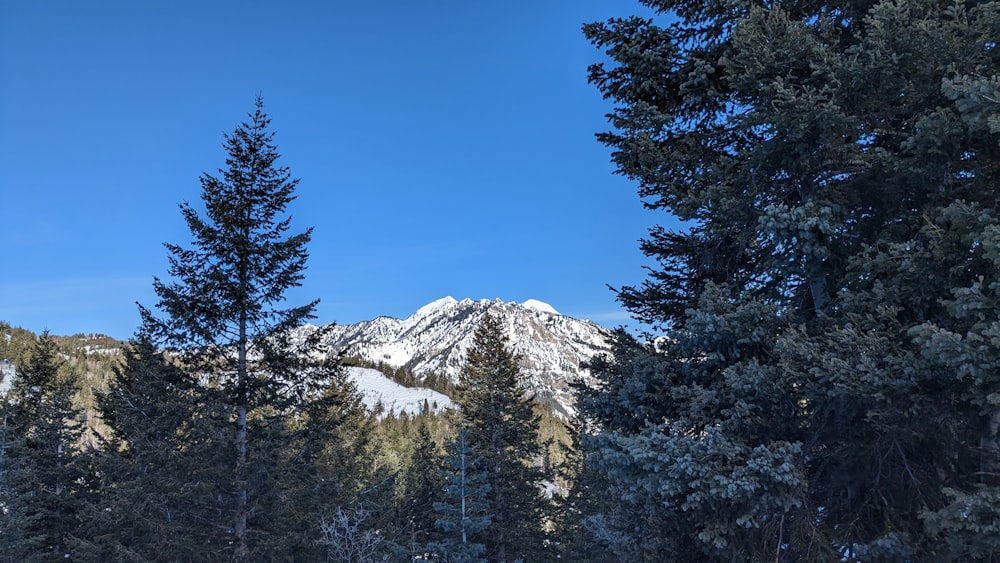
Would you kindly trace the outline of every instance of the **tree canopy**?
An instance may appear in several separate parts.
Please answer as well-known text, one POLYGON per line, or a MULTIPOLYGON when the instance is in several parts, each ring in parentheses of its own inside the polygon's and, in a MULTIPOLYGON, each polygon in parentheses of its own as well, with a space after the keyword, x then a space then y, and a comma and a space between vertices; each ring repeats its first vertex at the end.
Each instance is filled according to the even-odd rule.
POLYGON ((158 300, 155 310, 140 307, 143 324, 136 339, 126 351, 126 361, 102 404, 119 445, 109 449, 112 464, 125 468, 116 485, 130 484, 133 495, 147 500, 171 538, 124 538, 154 550, 184 536, 191 557, 266 558, 294 549, 317 556, 320 518, 355 492, 368 448, 362 429, 366 419, 359 395, 333 355, 322 343, 323 329, 299 339, 292 331, 312 318, 317 301, 286 307, 287 291, 302 284, 311 229, 291 235, 291 218, 286 211, 298 182, 277 161, 278 155, 260 97, 248 119, 225 137, 226 167, 216 175, 201 175, 203 213, 187 202, 179 206, 192 236, 191 247, 168 243, 170 279, 153 281, 158 300))
POLYGON ((462 426, 460 437, 467 431, 468 457, 459 449, 454 455, 473 458, 472 469, 485 476, 488 526, 471 536, 485 547, 486 560, 502 562, 538 558, 543 542, 542 528, 541 473, 535 462, 542 452, 538 437, 539 420, 533 410, 531 397, 520 369, 519 358, 512 350, 501 318, 487 312, 477 327, 459 378, 456 399, 461 408, 462 426))
POLYGON ((683 220, 682 229, 653 228, 641 248, 658 262, 643 285, 619 289, 619 298, 647 327, 650 345, 620 332, 614 354, 594 362, 602 388, 583 392, 582 405, 601 430, 589 440, 590 461, 626 501, 617 514, 617 552, 635 559, 657 560, 666 552, 726 560, 969 557, 997 553, 990 542, 973 540, 969 531, 997 520, 996 510, 975 511, 996 495, 997 433, 997 327, 997 189, 1000 176, 1000 107, 997 103, 1000 15, 996 2, 889 1, 776 2, 648 1, 655 18, 623 18, 584 26, 585 35, 609 57, 590 67, 590 79, 614 104, 610 131, 600 134, 621 174, 637 182, 645 206, 683 220))
POLYGON ((31 345, 9 392, 0 399, 0 510, 0 560, 35 561, 60 560, 69 556, 78 526, 87 506, 89 469, 80 453, 83 427, 78 410, 71 404, 77 381, 65 370, 54 340, 48 333, 43 333, 31 345))

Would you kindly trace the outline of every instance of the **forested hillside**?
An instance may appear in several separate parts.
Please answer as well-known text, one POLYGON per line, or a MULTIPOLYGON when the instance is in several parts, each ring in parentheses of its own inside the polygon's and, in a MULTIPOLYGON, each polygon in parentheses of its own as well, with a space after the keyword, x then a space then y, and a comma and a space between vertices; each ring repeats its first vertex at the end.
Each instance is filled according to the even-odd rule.
MULTIPOLYGON (((72 399, 82 418, 83 423, 91 430, 99 430, 101 423, 97 408, 96 397, 106 389, 112 373, 120 361, 120 348, 123 343, 105 335, 95 334, 78 334, 67 336, 49 336, 58 359, 61 376, 73 381, 75 390, 72 399)), ((39 335, 0 321, 0 362, 6 361, 7 369, 0 380, 0 394, 8 392, 17 376, 17 366, 26 366, 35 348, 39 335)), ((89 431, 84 433, 84 439, 93 440, 95 433, 89 431)))

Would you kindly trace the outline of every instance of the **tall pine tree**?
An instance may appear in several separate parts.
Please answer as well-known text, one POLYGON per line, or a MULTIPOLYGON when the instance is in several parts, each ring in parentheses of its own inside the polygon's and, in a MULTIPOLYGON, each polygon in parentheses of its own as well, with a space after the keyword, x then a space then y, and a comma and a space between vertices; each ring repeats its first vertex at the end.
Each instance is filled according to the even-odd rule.
MULTIPOLYGON (((278 155, 260 98, 248 119, 225 137, 226 167, 216 175, 201 175, 203 213, 186 202, 180 208, 192 236, 191 247, 168 243, 170 280, 153 280, 159 313, 142 307, 143 329, 155 345, 170 350, 190 380, 196 402, 203 406, 182 423, 184 434, 197 442, 210 457, 189 462, 212 470, 213 475, 178 485, 187 494, 201 495, 201 502, 211 521, 189 523, 214 536, 203 549, 226 558, 271 557, 270 549, 290 538, 269 529, 304 515, 284 495, 312 504, 316 498, 292 493, 310 488, 301 480, 322 479, 332 469, 316 467, 332 427, 360 422, 360 399, 335 360, 321 347, 322 329, 299 340, 291 332, 312 317, 317 301, 291 307, 284 306, 287 291, 302 284, 312 229, 290 234, 291 220, 285 210, 292 201, 298 180, 277 163, 278 155)), ((319 514, 310 527, 298 526, 300 534, 312 528, 318 538, 319 514)))
POLYGON ((539 420, 532 407, 532 401, 519 365, 519 358, 513 352, 500 318, 488 312, 479 323, 460 374, 456 397, 468 435, 469 448, 477 455, 476 469, 486 474, 491 521, 489 527, 474 537, 487 547, 486 555, 489 561, 507 562, 517 559, 537 559, 543 544, 544 501, 541 496, 542 473, 536 464, 542 451, 538 436, 539 420))
POLYGON ((411 559, 421 556, 426 550, 426 546, 440 538, 440 531, 435 527, 436 516, 434 505, 442 500, 444 482, 442 478, 439 448, 433 438, 425 420, 422 416, 418 423, 416 441, 413 452, 403 474, 403 482, 404 492, 400 501, 398 524, 401 532, 400 543, 407 547, 411 559))
POLYGON ((589 460, 623 502, 605 508, 621 556, 637 561, 700 557, 722 560, 915 559, 997 557, 996 546, 971 531, 989 528, 999 515, 988 501, 997 494, 997 348, 997 190, 1000 174, 1000 108, 998 101, 1000 6, 990 1, 963 2, 872 0, 853 2, 647 0, 657 17, 617 19, 585 26, 584 32, 610 59, 590 68, 590 79, 616 106, 610 116, 613 131, 602 134, 620 173, 636 181, 645 205, 684 221, 681 229, 654 228, 642 249, 659 262, 643 286, 622 288, 618 297, 660 340, 655 348, 620 333, 614 354, 593 365, 602 387, 583 393, 582 407, 602 428, 588 443, 589 460))
POLYGON ((468 428, 460 424, 455 437, 449 444, 443 472, 444 483, 443 492, 444 499, 433 504, 437 517, 435 526, 444 532, 438 541, 430 543, 428 550, 432 556, 448 561, 475 563, 485 561, 486 546, 478 540, 479 534, 486 532, 491 524, 491 513, 489 501, 490 486, 487 482, 488 475, 480 468, 480 459, 471 447, 468 428))

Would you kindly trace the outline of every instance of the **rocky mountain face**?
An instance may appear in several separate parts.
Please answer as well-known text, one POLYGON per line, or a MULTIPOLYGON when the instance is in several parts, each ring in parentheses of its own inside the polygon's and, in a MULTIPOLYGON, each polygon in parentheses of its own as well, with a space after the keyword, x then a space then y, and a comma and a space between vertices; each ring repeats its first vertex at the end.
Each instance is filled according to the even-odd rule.
MULTIPOLYGON (((574 319, 560 314, 548 304, 533 300, 518 303, 495 300, 457 300, 447 296, 422 307, 406 319, 379 317, 374 320, 332 327, 328 342, 335 350, 344 350, 347 355, 397 368, 405 368, 421 379, 432 373, 446 376, 453 381, 457 380, 477 326, 487 311, 503 319, 514 352, 521 356, 521 366, 538 398, 550 402, 559 414, 568 415, 574 412, 570 381, 588 377, 581 365, 599 353, 608 350, 609 331, 593 322, 574 319)), ((317 330, 307 326, 304 331, 317 330)))

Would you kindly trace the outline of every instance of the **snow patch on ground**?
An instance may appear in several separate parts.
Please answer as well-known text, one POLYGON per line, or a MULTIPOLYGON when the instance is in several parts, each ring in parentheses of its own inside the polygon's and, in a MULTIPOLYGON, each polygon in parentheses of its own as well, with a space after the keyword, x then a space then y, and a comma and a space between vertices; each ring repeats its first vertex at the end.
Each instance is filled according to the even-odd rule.
POLYGON ((431 389, 419 387, 408 387, 401 385, 390 379, 380 372, 373 369, 357 367, 348 367, 348 378, 355 384, 362 395, 365 406, 370 410, 374 410, 377 404, 381 403, 386 414, 391 413, 397 416, 404 411, 411 416, 420 414, 426 404, 432 413, 439 413, 446 409, 455 408, 454 403, 445 395, 431 389))

